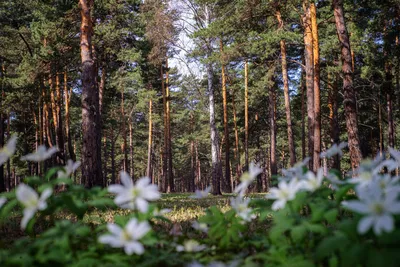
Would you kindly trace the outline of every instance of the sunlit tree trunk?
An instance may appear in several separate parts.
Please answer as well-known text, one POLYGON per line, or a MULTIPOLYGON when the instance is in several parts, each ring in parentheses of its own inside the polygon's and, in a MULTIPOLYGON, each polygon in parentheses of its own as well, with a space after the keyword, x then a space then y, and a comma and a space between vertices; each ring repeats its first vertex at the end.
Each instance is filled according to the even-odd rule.
POLYGON ((301 123, 301 137, 302 155, 302 159, 303 161, 306 157, 306 147, 305 120, 305 99, 306 93, 305 76, 305 72, 302 68, 301 75, 300 87, 301 93, 301 114, 302 118, 301 123))
POLYGON ((226 80, 225 67, 223 49, 223 44, 222 40, 220 40, 220 44, 221 62, 222 63, 221 68, 222 91, 223 103, 223 122, 224 126, 225 146, 225 174, 224 191, 229 192, 233 191, 232 190, 231 185, 231 179, 230 156, 230 148, 229 135, 228 116, 227 97, 226 80))
POLYGON ((333 6, 336 28, 341 48, 342 61, 343 83, 344 107, 348 137, 348 144, 350 152, 350 158, 352 169, 354 170, 358 167, 362 157, 360 149, 358 130, 357 118, 356 103, 355 92, 353 84, 353 79, 351 50, 349 36, 346 27, 343 8, 343 0, 333 0, 333 6))
POLYGON ((309 162, 309 169, 313 171, 314 155, 314 124, 315 120, 314 101, 314 71, 313 48, 313 42, 311 20, 311 16, 310 5, 308 0, 303 0, 303 7, 304 13, 302 18, 304 30, 304 40, 305 48, 304 52, 306 75, 307 101, 308 132, 308 156, 311 158, 309 162))
POLYGON ((68 90, 68 79, 67 72, 65 69, 64 74, 64 93, 65 113, 65 123, 66 135, 68 152, 70 157, 73 161, 76 161, 76 157, 72 144, 72 138, 70 132, 70 112, 69 108, 72 95, 72 90, 68 90))
POLYGON ((101 137, 99 105, 99 96, 96 78, 96 68, 92 53, 92 42, 93 28, 91 15, 91 11, 93 7, 93 0, 80 0, 81 16, 81 25, 80 40, 82 71, 81 77, 82 81, 82 163, 81 167, 82 171, 82 176, 85 182, 85 187, 102 186, 103 179, 102 179, 101 156, 100 152, 101 150, 101 137))
MULTIPOLYGON (((153 125, 152 118, 152 100, 150 97, 149 104, 149 110, 148 121, 149 125, 148 132, 148 146, 147 165, 146 176, 150 178, 153 183, 152 171, 152 166, 151 162, 152 150, 152 123, 153 125)), ((165 163, 163 159, 163 164, 165 163)))
MULTIPOLYGON (((235 142, 235 153, 234 157, 236 162, 236 177, 238 182, 239 180, 239 179, 241 175, 241 163, 240 159, 239 142, 239 132, 237 124, 237 118, 235 100, 235 96, 236 95, 232 94, 232 98, 233 116, 234 122, 235 142)), ((233 191, 234 186, 234 182, 232 178, 232 180, 231 187, 233 191)))
MULTIPOLYGON (((285 112, 286 114, 287 128, 288 140, 290 160, 290 165, 293 166, 296 162, 296 151, 294 141, 292 128, 291 111, 290 104, 289 85, 289 81, 287 65, 286 42, 282 39, 280 42, 281 58, 282 74, 284 89, 285 112)), ((279 8, 276 12, 276 16, 279 24, 279 28, 283 31, 283 20, 282 20, 279 8)))
POLYGON ((320 79, 319 46, 318 32, 317 13, 315 3, 311 1, 310 5, 311 23, 312 30, 313 62, 314 73, 313 78, 314 100, 314 122, 313 126, 314 130, 313 160, 313 169, 315 173, 318 170, 321 164, 319 156, 321 152, 321 115, 320 92, 320 79))

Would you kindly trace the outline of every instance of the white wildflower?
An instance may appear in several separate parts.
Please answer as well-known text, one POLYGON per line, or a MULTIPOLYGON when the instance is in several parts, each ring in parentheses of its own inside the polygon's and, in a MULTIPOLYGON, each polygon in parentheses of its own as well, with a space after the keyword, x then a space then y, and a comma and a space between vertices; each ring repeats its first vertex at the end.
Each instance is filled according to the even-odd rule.
POLYGON ((143 245, 138 241, 149 232, 151 228, 147 221, 138 222, 136 218, 132 218, 127 224, 124 228, 112 223, 107 224, 107 228, 110 234, 103 235, 99 237, 99 243, 107 244, 115 248, 124 248, 124 250, 127 255, 131 255, 134 253, 140 255, 144 253, 144 249, 143 245))
POLYGON ((297 179, 293 179, 288 183, 284 181, 279 182, 278 187, 279 188, 272 188, 266 198, 271 199, 276 199, 272 206, 272 210, 277 210, 285 207, 287 201, 293 200, 295 197, 297 192, 301 189, 301 185, 298 181, 297 179))
POLYGON ((0 210, 2 206, 7 202, 7 198, 5 197, 0 197, 0 210))
POLYGON ((16 149, 17 137, 16 135, 12 135, 12 136, 8 141, 6 145, 0 150, 0 166, 2 165, 9 160, 10 157, 14 154, 16 149))
POLYGON ((251 222, 250 221, 255 218, 256 218, 256 214, 252 214, 252 209, 248 207, 250 200, 249 198, 245 199, 239 196, 235 197, 237 198, 231 198, 231 204, 232 208, 236 211, 237 215, 245 221, 251 222))
POLYGON ((161 210, 157 207, 156 207, 153 212, 153 216, 163 216, 168 213, 171 212, 171 209, 161 209, 161 210))
POLYGON ((29 221, 34 215, 38 210, 43 210, 47 208, 46 199, 50 197, 52 193, 52 189, 48 188, 43 191, 40 197, 36 191, 27 185, 22 183, 17 187, 16 192, 16 196, 18 201, 22 203, 24 207, 23 214, 23 218, 21 222, 21 229, 25 229, 29 221))
POLYGON ((383 232, 391 232, 394 228, 394 220, 391 214, 400 214, 400 203, 397 199, 398 195, 398 191, 388 191, 385 195, 379 186, 367 186, 365 187, 358 187, 356 190, 358 196, 360 200, 354 200, 346 201, 342 203, 348 209, 367 216, 362 218, 358 224, 358 231, 361 235, 365 233, 372 227, 375 234, 379 235, 383 232))
POLYGON ((196 221, 195 220, 192 224, 192 226, 193 228, 202 232, 207 233, 208 231, 208 225, 205 223, 200 223, 196 221))
POLYGON ((245 193, 248 187, 256 178, 261 172, 262 174, 262 169, 257 166, 256 164, 252 163, 251 163, 249 167, 249 171, 244 173, 243 174, 240 179, 241 183, 237 186, 234 192, 237 193, 239 193, 240 196, 243 196, 245 193))
POLYGON ((183 245, 180 245, 176 246, 176 250, 179 252, 198 252, 203 250, 207 247, 205 245, 201 245, 198 241, 191 239, 190 240, 186 240, 183 245))
POLYGON ((188 197, 195 199, 200 199, 208 197, 209 194, 211 190, 211 186, 208 186, 205 190, 201 191, 203 190, 195 190, 195 194, 188 197))
POLYGON ((21 156, 21 160, 31 161, 35 162, 39 162, 44 161, 50 158, 51 158, 52 155, 58 151, 58 148, 56 147, 52 147, 48 149, 43 145, 40 145, 35 153, 28 154, 22 157, 21 156))
POLYGON ((133 209, 137 209, 142 212, 147 212, 148 208, 148 201, 156 200, 160 198, 160 194, 156 185, 150 183, 150 179, 147 177, 143 177, 138 180, 135 185, 134 185, 132 180, 128 173, 123 171, 120 173, 122 185, 117 184, 111 185, 107 188, 110 193, 116 194, 114 201, 116 205, 120 206, 122 208, 133 209))
POLYGON ((58 178, 67 177, 68 177, 72 174, 78 169, 81 164, 81 162, 80 161, 74 162, 70 159, 67 161, 67 165, 63 167, 63 170, 58 171, 57 174, 58 178))
POLYGON ((282 173, 283 177, 282 178, 288 181, 294 179, 292 178, 303 179, 304 177, 304 166, 305 168, 310 160, 310 157, 306 157, 302 162, 297 163, 292 167, 288 169, 282 169, 282 173))
POLYGON ((321 153, 320 156, 322 158, 328 158, 332 157, 336 155, 342 156, 343 154, 342 149, 343 149, 348 146, 346 142, 341 142, 338 146, 336 143, 332 145, 329 149, 321 153))
POLYGON ((319 168, 317 172, 317 175, 310 171, 307 172, 305 176, 306 176, 306 179, 302 180, 300 183, 300 184, 302 188, 308 191, 313 192, 319 188, 321 187, 324 176, 323 175, 323 169, 319 168))

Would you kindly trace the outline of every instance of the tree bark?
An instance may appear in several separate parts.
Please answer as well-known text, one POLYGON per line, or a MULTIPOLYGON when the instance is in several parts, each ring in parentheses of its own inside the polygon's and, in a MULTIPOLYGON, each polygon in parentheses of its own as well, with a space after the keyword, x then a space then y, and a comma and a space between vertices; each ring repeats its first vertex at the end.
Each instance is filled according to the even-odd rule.
POLYGON ((171 130, 170 104, 170 100, 169 81, 169 75, 168 58, 166 58, 166 79, 165 83, 166 97, 166 101, 167 129, 167 138, 168 144, 167 148, 168 148, 167 154, 168 168, 168 192, 175 192, 174 180, 173 173, 173 168, 172 151, 171 130))
POLYGON ((122 144, 123 162, 123 169, 126 173, 128 170, 128 165, 127 146, 127 141, 126 122, 124 106, 124 88, 122 88, 121 93, 121 116, 122 124, 121 122, 122 128, 122 134, 123 140, 122 144))
POLYGON ((275 83, 274 83, 270 86, 269 91, 269 105, 270 127, 270 163, 271 175, 276 175, 277 173, 276 149, 276 100, 275 83))
MULTIPOLYGON (((330 130, 331 144, 340 144, 340 132, 338 120, 338 75, 333 75, 328 72, 328 90, 329 88, 328 97, 329 118, 330 126, 330 130)), ((332 167, 335 169, 340 171, 340 158, 337 154, 333 158, 333 162, 332 167)))
POLYGON ((344 17, 343 4, 343 0, 333 0, 333 6, 336 28, 341 48, 342 63, 343 81, 344 107, 348 137, 348 144, 350 152, 350 158, 352 169, 355 170, 359 165, 362 158, 359 141, 357 118, 356 103, 355 92, 353 84, 353 79, 351 50, 349 36, 347 31, 344 17))
MULTIPOLYGON (((154 183, 152 175, 152 166, 151 162, 152 148, 152 123, 153 125, 152 118, 152 100, 150 97, 149 104, 149 115, 148 122, 149 120, 148 136, 148 148, 147 163, 146 176, 150 178, 152 182, 153 183, 154 183)), ((165 162, 163 159, 163 164, 165 164, 165 162)))
POLYGON ((308 155, 310 158, 309 165, 309 169, 313 171, 314 157, 314 124, 315 120, 314 101, 314 73, 313 46, 313 42, 311 20, 311 13, 309 1, 305 0, 303 3, 303 8, 304 12, 303 17, 304 36, 304 40, 305 48, 304 53, 306 73, 307 102, 308 129, 308 155))
POLYGON ((301 114, 302 118, 301 125, 301 136, 302 154, 302 159, 303 161, 306 157, 306 146, 305 127, 305 97, 306 93, 305 74, 304 76, 305 72, 302 68, 301 75, 301 79, 300 83, 301 89, 300 87, 301 93, 301 114))
MULTIPOLYGON (((239 133, 237 123, 237 118, 235 100, 235 96, 236 95, 232 94, 232 98, 233 116, 234 122, 235 142, 235 153, 234 157, 236 162, 236 181, 239 182, 239 178, 241 177, 241 163, 240 159, 239 142, 239 133)), ((232 180, 231 187, 233 191, 234 186, 234 182, 232 178, 232 180)))
POLYGON ((248 77, 248 62, 246 59, 245 64, 245 164, 244 168, 246 172, 248 169, 249 164, 248 145, 249 132, 248 121, 248 77))
POLYGON ((215 195, 221 195, 220 184, 222 177, 222 167, 220 159, 219 149, 219 138, 216 126, 215 117, 214 86, 213 82, 214 76, 213 68, 211 63, 207 63, 208 90, 209 100, 210 125, 211 145, 212 167, 212 193, 215 195))
MULTIPOLYGON (((286 114, 287 128, 288 140, 290 160, 290 165, 293 166, 296 162, 296 151, 294 141, 292 128, 291 111, 290 104, 289 85, 289 81, 287 65, 286 43, 284 39, 280 40, 281 60, 282 74, 284 89, 285 112, 286 114)), ((279 29, 283 31, 283 20, 282 20, 279 8, 276 12, 276 16, 279 24, 279 29)))
MULTIPOLYGON (((4 69, 4 65, 2 64, 0 71, 1 86, 0 99, 0 147, 3 148, 5 143, 4 115, 3 111, 4 111, 3 103, 5 94, 4 93, 4 80, 5 76, 4 69)), ((4 165, 3 163, 0 167, 0 192, 4 192, 5 190, 6 185, 4 173, 4 165)))
POLYGON ((164 130, 164 146, 162 159, 163 165, 163 169, 162 167, 163 173, 163 191, 166 192, 168 191, 169 178, 168 165, 168 143, 169 145, 168 138, 168 130, 167 109, 167 99, 165 86, 164 79, 164 75, 163 66, 161 63, 160 74, 163 99, 163 108, 164 130))
POLYGON ((68 79, 67 72, 65 69, 64 74, 64 92, 65 112, 65 123, 66 135, 68 151, 70 158, 74 161, 76 161, 76 157, 72 144, 72 138, 70 132, 70 114, 69 112, 70 102, 72 95, 72 89, 70 92, 68 89, 68 79))
POLYGON ((225 146, 225 174, 224 191, 228 192, 228 193, 232 191, 231 185, 231 181, 230 154, 230 150, 229 133, 227 103, 227 94, 226 83, 225 68, 223 50, 223 44, 222 40, 220 40, 221 66, 221 74, 222 86, 223 108, 223 122, 224 126, 225 146))
POLYGON ((317 21, 317 13, 315 3, 311 1, 310 5, 311 25, 312 29, 313 63, 314 74, 313 78, 314 100, 314 122, 313 126, 314 130, 313 161, 313 169, 315 173, 319 169, 321 164, 320 160, 321 146, 321 115, 320 92, 320 74, 319 51, 318 26, 317 21))
POLYGON ((130 156, 130 175, 134 180, 134 154, 133 137, 133 124, 132 117, 130 117, 129 122, 129 138, 130 156))
POLYGON ((93 28, 91 15, 91 11, 93 7, 93 0, 80 0, 81 16, 81 26, 80 41, 82 69, 82 133, 83 137, 82 144, 82 174, 86 187, 102 186, 102 182, 101 153, 101 137, 99 105, 99 94, 96 79, 96 68, 92 52, 92 40, 93 28))

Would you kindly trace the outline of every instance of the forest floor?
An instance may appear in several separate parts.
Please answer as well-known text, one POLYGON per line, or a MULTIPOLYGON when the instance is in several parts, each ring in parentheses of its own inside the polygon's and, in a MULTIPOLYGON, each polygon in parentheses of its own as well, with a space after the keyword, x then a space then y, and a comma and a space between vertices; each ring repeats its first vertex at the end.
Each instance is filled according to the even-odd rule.
MULTIPOLYGON (((223 211, 230 210, 230 199, 234 194, 224 194, 220 196, 213 196, 211 195, 206 198, 200 199, 189 198, 192 193, 173 193, 171 194, 162 194, 162 198, 155 202, 159 209, 167 209, 170 211, 164 215, 171 223, 160 220, 155 220, 155 230, 163 232, 167 234, 175 234, 193 232, 192 223, 205 213, 206 209, 212 206, 216 206, 223 211)), ((133 211, 121 209, 108 209, 104 210, 94 210, 84 216, 84 222, 90 225, 97 225, 115 221, 113 217, 120 215, 126 215, 133 211)), ((0 234, 10 241, 11 241, 26 235, 26 233, 20 229, 20 221, 22 217, 20 212, 16 211, 16 215, 9 218, 0 228, 0 234)), ((35 233, 39 234, 50 226, 51 219, 40 220, 35 222, 35 233)), ((59 213, 56 217, 60 216, 67 220, 77 220, 70 213, 59 213)), ((252 194, 248 197, 255 198, 261 198, 266 194, 252 194)))

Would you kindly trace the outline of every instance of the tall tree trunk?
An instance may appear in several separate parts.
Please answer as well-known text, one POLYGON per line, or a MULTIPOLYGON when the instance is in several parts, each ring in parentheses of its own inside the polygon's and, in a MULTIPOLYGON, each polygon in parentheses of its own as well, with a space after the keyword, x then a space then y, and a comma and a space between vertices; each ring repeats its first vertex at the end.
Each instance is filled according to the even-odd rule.
POLYGON ((124 90, 122 87, 121 94, 121 111, 122 129, 122 134, 123 140, 122 144, 123 162, 123 170, 127 172, 128 170, 128 166, 127 147, 127 141, 126 122, 124 106, 124 90))
POLYGON ((305 97, 306 93, 305 74, 304 76, 305 72, 302 68, 301 75, 301 80, 300 84, 301 88, 300 87, 301 93, 301 114, 302 118, 301 125, 301 136, 302 154, 302 159, 303 161, 306 157, 306 146, 305 127, 305 97))
MULTIPOLYGON (((329 118, 330 126, 330 130, 331 144, 340 144, 340 132, 338 120, 338 75, 333 75, 328 72, 328 90, 329 88, 328 97, 329 118)), ((335 169, 340 171, 340 158, 338 154, 333 157, 333 162, 332 167, 335 169)))
POLYGON ((343 82, 344 106, 348 136, 348 144, 350 152, 350 157, 352 169, 355 170, 359 165, 362 158, 359 141, 357 118, 356 104, 355 91, 353 85, 353 79, 351 51, 349 38, 345 23, 343 7, 343 0, 333 0, 333 8, 337 32, 341 47, 342 62, 343 82))
POLYGON ((165 84, 166 96, 166 100, 167 128, 167 133, 168 149, 167 153, 168 169, 168 192, 175 192, 174 182, 173 171, 172 150, 171 133, 171 125, 170 110, 171 110, 170 105, 170 101, 169 80, 169 75, 168 58, 166 58, 166 80, 165 84))
POLYGON ((98 186, 102 186, 102 182, 101 153, 101 136, 99 106, 99 96, 96 78, 96 68, 92 53, 92 40, 93 28, 91 15, 91 11, 93 7, 93 0, 80 0, 81 16, 81 26, 80 41, 82 69, 82 136, 83 134, 82 143, 82 174, 86 187, 98 186))
MULTIPOLYGON (((187 187, 187 191, 190 192, 194 192, 195 188, 196 168, 195 148, 195 142, 193 138, 191 138, 190 143, 190 153, 191 157, 190 159, 191 161, 190 176, 188 176, 187 187)), ((193 137, 194 134, 194 117, 192 111, 190 114, 190 132, 193 137)))
POLYGON ((129 139, 130 157, 130 175, 134 180, 134 154, 133 137, 133 124, 132 117, 130 117, 129 122, 129 139))
POLYGON ((103 185, 106 186, 108 185, 108 171, 107 167, 108 163, 108 157, 107 140, 107 135, 104 131, 104 142, 103 140, 104 148, 104 157, 103 174, 103 185))
POLYGON ((386 62, 385 67, 385 76, 384 89, 386 93, 387 103, 388 128, 388 146, 394 148, 395 142, 395 131, 393 115, 393 97, 392 78, 391 67, 390 63, 386 62))
POLYGON ((317 13, 315 3, 311 1, 310 5, 311 25, 312 29, 313 51, 313 62, 314 74, 313 78, 314 100, 314 125, 313 123, 314 130, 313 161, 313 169, 315 173, 319 169, 321 164, 320 160, 321 146, 321 115, 320 92, 320 76, 319 53, 318 26, 317 21, 317 13))
POLYGON ((270 86, 269 91, 269 105, 270 127, 270 161, 271 175, 276 175, 277 173, 276 149, 276 100, 275 83, 274 83, 270 86))
POLYGON ((223 50, 223 44, 222 39, 220 39, 220 43, 221 63, 222 63, 221 70, 222 87, 223 107, 223 121, 224 125, 225 147, 225 176, 224 191, 229 192, 233 191, 232 190, 231 185, 231 181, 230 154, 230 149, 229 134, 228 117, 227 96, 226 81, 225 68, 223 50))
POLYGON ((213 68, 211 63, 207 63, 208 92, 209 98, 210 125, 211 143, 212 168, 212 193, 215 195, 221 195, 220 184, 222 178, 222 167, 220 159, 219 149, 219 137, 216 126, 215 117, 215 109, 214 90, 214 86, 213 82, 214 78, 214 73, 213 68))
MULTIPOLYGON (((54 69, 51 65, 50 70, 50 72, 48 81, 50 93, 51 109, 52 116, 53 120, 54 131, 55 135, 55 144, 60 150, 59 145, 59 141, 57 133, 58 125, 57 107, 55 95, 54 93, 55 89, 55 83, 56 85, 55 78, 54 69)), ((52 133, 51 127, 49 127, 50 129, 50 133, 52 133)))
POLYGON ((168 168, 168 143, 169 145, 168 138, 168 130, 167 109, 167 99, 165 86, 164 79, 164 75, 163 66, 161 63, 160 74, 162 91, 163 99, 163 109, 164 129, 164 139, 163 160, 162 159, 163 164, 162 168, 163 172, 163 191, 167 192, 168 190, 169 178, 168 173, 169 175, 168 168))
POLYGON ((313 171, 314 157, 314 124, 315 120, 314 101, 314 71, 313 48, 313 42, 311 20, 311 16, 310 5, 308 0, 303 0, 303 8, 304 12, 302 20, 303 20, 304 34, 304 41, 305 47, 304 54, 306 70, 306 77, 307 99, 308 128, 308 156, 311 158, 309 162, 309 169, 313 171))
MULTIPOLYGON (((232 102, 234 122, 235 142, 235 157, 234 155, 236 162, 236 179, 238 183, 240 176, 241 178, 241 164, 239 146, 239 133, 237 123, 237 117, 235 101, 235 96, 233 92, 232 97, 232 102)), ((234 187, 234 183, 232 180, 231 188, 233 189, 234 187)))
POLYGON ((110 137, 111 145, 111 149, 110 153, 111 161, 111 184, 115 184, 116 183, 115 166, 115 142, 114 129, 115 128, 111 127, 111 139, 110 137))
POLYGON ((56 103, 57 123, 56 134, 58 138, 58 144, 59 150, 58 155, 61 160, 62 164, 66 163, 65 153, 64 136, 63 132, 62 113, 62 94, 60 86, 60 73, 56 72, 56 103))
MULTIPOLYGON (((285 107, 287 126, 288 141, 289 149, 290 161, 290 165, 293 166, 296 162, 296 151, 294 141, 292 128, 291 111, 290 105, 289 84, 289 79, 288 75, 287 64, 286 43, 283 38, 280 42, 281 58, 282 74, 284 89, 284 95, 285 107)), ((283 31, 283 20, 282 20, 279 8, 276 12, 276 16, 279 24, 279 28, 283 31)))
POLYGON ((248 145, 249 132, 248 121, 248 62, 246 59, 245 64, 245 164, 244 168, 247 172, 249 164, 248 145))
POLYGON ((66 135, 68 151, 70 158, 74 161, 76 161, 76 157, 72 144, 72 139, 70 131, 70 110, 69 112, 70 103, 72 95, 72 89, 70 92, 68 89, 68 81, 67 72, 65 69, 64 74, 64 92, 65 112, 65 123, 66 135))
MULTIPOLYGON (((5 77, 4 68, 4 64, 2 64, 0 71, 1 86, 0 99, 0 147, 3 148, 4 146, 5 140, 4 121, 4 115, 3 111, 4 111, 3 103, 5 94, 4 93, 4 81, 5 77)), ((5 190, 6 184, 5 180, 4 171, 4 164, 3 164, 1 165, 0 166, 0 192, 6 191, 5 190)))
MULTIPOLYGON (((152 182, 153 183, 154 183, 152 175, 152 166, 151 162, 152 150, 152 123, 153 125, 152 118, 152 100, 150 97, 149 104, 149 116, 148 121, 149 125, 148 132, 148 148, 147 163, 146 176, 150 178, 152 182)), ((164 159, 163 161, 164 166, 166 166, 164 159)))
MULTIPOLYGON (((7 163, 7 168, 6 166, 7 172, 7 183, 10 189, 11 187, 11 182, 12 178, 11 171, 11 160, 8 160, 7 163)), ((11 118, 9 112, 7 115, 7 134, 8 138, 10 136, 10 132, 11 118)), ((14 188, 16 185, 17 184, 14 184, 14 188)))

